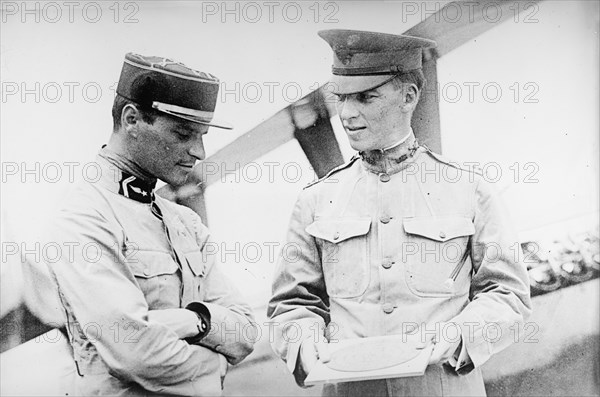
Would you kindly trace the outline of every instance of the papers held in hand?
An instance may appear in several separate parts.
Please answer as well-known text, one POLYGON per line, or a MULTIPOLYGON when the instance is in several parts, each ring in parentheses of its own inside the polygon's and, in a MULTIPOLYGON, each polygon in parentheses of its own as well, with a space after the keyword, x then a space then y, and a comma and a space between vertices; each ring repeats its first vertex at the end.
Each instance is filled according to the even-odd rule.
POLYGON ((429 343, 426 347, 419 349, 405 340, 402 335, 386 336, 341 340, 335 343, 328 344, 331 358, 329 362, 325 363, 318 361, 305 380, 305 385, 311 385, 323 383, 331 383, 418 376, 423 376, 433 349, 433 344, 429 343))

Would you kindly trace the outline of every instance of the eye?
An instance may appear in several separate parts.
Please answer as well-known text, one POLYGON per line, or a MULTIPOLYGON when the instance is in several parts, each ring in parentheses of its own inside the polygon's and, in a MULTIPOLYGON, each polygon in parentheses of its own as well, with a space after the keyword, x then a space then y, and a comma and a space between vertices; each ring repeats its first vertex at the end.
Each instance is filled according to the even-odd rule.
POLYGON ((357 96, 358 101, 363 102, 368 102, 372 100, 373 99, 378 97, 377 95, 369 92, 364 92, 366 93, 359 93, 357 96))
POLYGON ((180 139, 182 140, 186 140, 190 139, 191 135, 189 132, 182 130, 175 130, 175 132, 180 139))

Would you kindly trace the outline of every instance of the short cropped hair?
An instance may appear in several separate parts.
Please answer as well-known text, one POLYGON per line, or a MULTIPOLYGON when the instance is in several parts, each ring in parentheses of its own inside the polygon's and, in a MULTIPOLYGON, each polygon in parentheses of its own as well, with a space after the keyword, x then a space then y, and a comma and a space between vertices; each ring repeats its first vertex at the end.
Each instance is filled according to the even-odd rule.
POLYGON ((397 75, 391 80, 394 86, 398 89, 402 88, 403 84, 415 84, 420 93, 425 86, 426 80, 422 69, 416 69, 397 75))
POLYGON ((143 121, 149 124, 153 124, 156 119, 159 115, 159 111, 154 109, 150 109, 142 108, 139 104, 128 99, 122 96, 117 94, 114 100, 112 109, 113 125, 114 131, 121 127, 121 115, 123 110, 126 105, 131 104, 135 106, 139 110, 141 117, 143 121))

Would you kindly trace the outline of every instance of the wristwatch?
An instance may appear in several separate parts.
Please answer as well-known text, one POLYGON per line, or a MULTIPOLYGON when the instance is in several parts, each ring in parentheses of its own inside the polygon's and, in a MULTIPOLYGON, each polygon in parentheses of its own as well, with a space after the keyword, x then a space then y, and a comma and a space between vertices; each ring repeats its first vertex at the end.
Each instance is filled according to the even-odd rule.
POLYGON ((210 321, 211 317, 210 312, 206 306, 199 302, 193 302, 186 306, 186 309, 191 311, 195 313, 198 317, 198 321, 196 325, 198 332, 198 334, 192 337, 187 338, 183 339, 189 344, 196 344, 202 340, 210 331, 210 321))
POLYGON ((200 334, 204 334, 207 328, 207 325, 204 320, 200 317, 199 316, 198 321, 196 325, 198 330, 199 335, 200 334))

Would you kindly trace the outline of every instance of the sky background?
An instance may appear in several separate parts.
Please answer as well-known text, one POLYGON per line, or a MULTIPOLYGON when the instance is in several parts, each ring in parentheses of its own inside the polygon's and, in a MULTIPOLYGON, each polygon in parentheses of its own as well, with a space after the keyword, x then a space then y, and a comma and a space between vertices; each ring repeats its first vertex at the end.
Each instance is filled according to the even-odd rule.
MULTIPOLYGON (((216 113, 236 126, 231 132, 212 129, 204 143, 209 155, 328 80, 332 58, 330 48, 316 35, 319 30, 339 27, 401 34, 447 2, 312 2, 184 2, 138 1, 134 2, 74 2, 71 9, 61 3, 3 2, 0 41, 2 95, 0 116, 2 176, 1 200, 3 241, 24 241, 47 219, 72 185, 66 161, 78 180, 112 130, 111 105, 125 52, 168 56, 197 69, 217 75, 223 83, 216 113)), ((438 59, 438 72, 443 155, 459 162, 473 161, 487 166, 488 177, 496 180, 495 171, 502 171, 497 181, 517 227, 523 238, 557 236, 598 223, 598 5, 594 1, 546 1, 539 3, 438 59)), ((263 305, 269 293, 271 276, 279 247, 283 244, 291 209, 299 192, 314 176, 297 142, 292 140, 234 175, 228 175, 207 189, 206 196, 210 227, 223 253, 226 271, 257 307, 263 305)), ((353 155, 337 119, 332 120, 345 157, 353 155)), ((486 17, 493 22, 493 8, 486 17)))

